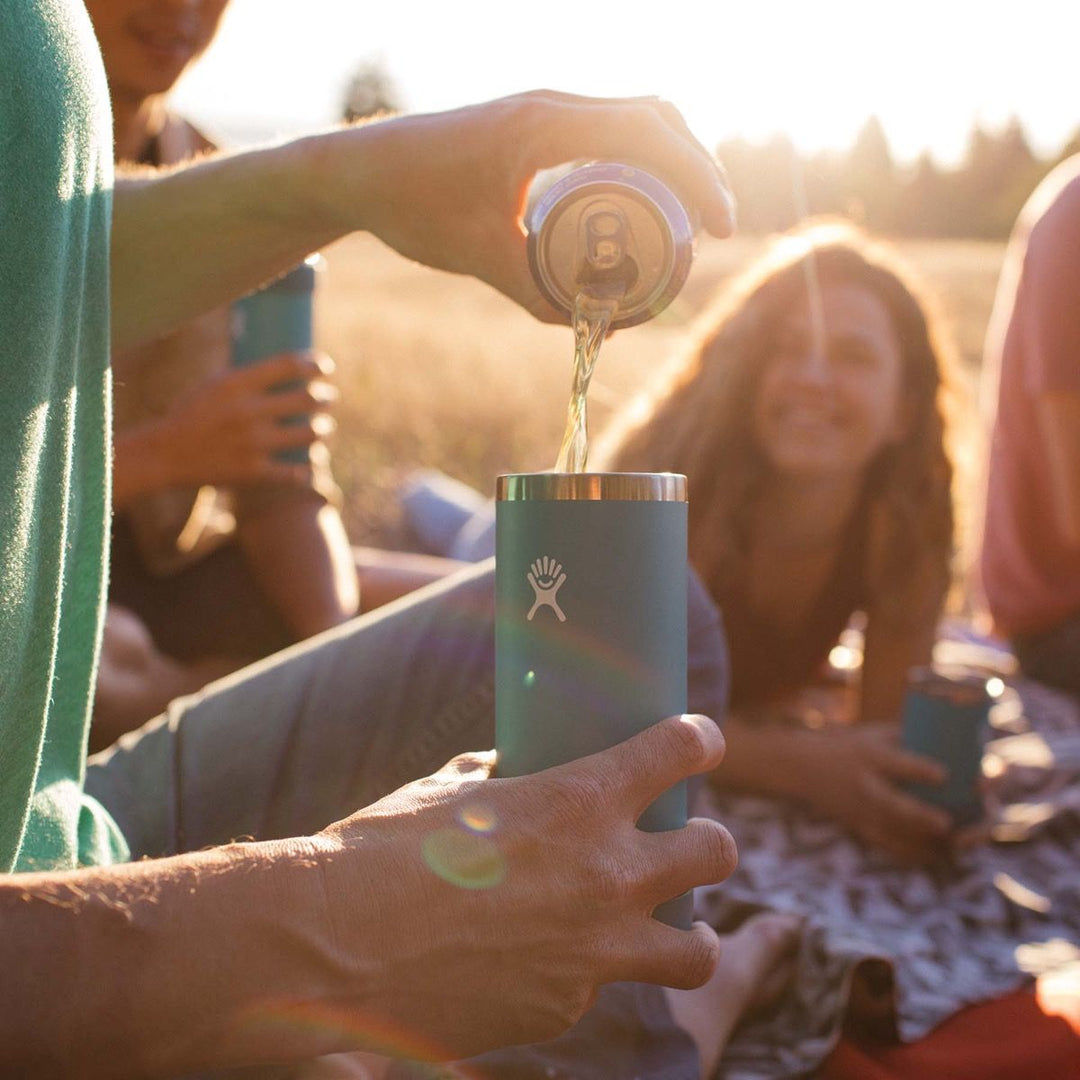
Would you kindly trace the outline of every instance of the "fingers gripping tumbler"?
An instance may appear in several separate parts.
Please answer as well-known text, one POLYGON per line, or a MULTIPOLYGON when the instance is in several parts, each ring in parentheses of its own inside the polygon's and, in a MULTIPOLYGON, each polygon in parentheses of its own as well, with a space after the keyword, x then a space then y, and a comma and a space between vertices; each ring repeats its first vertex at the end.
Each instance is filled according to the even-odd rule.
MULTIPOLYGON (((312 256, 275 281, 235 302, 232 308, 232 364, 236 367, 248 366, 278 354, 310 350, 313 342, 313 297, 320 260, 319 256, 312 256)), ((309 461, 309 451, 305 446, 300 448, 279 450, 274 457, 283 462, 303 464, 309 461)), ((277 393, 298 387, 296 382, 287 382, 274 388, 277 393)), ((308 419, 304 415, 284 418, 283 423, 300 423, 308 419)))
MULTIPOLYGON (((542 473, 498 477, 496 513, 496 743, 499 775, 516 776, 538 771, 611 747, 686 707, 687 510, 685 477, 672 474, 542 473)), ((683 827, 688 816, 685 782, 660 795, 645 811, 637 824, 649 832, 683 827)), ((691 921, 691 896, 687 894, 662 905, 654 914, 663 921, 686 928, 691 921)))

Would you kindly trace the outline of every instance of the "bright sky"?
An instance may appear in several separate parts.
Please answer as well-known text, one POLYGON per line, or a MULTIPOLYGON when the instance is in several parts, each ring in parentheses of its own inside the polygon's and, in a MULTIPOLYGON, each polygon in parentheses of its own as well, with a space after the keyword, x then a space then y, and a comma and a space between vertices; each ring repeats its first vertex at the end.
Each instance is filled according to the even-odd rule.
POLYGON ((516 6, 511 0, 439 1, 233 0, 218 41, 178 90, 178 101, 193 118, 226 137, 293 133, 335 119, 350 75, 360 62, 378 58, 394 78, 410 110, 428 112, 540 86, 596 95, 658 93, 679 105, 693 130, 708 146, 737 133, 758 141, 784 130, 804 149, 845 148, 870 113, 880 116, 896 157, 910 160, 926 147, 944 164, 958 160, 974 118, 993 128, 1017 114, 1039 153, 1054 153, 1080 125, 1080 79, 1077 74, 1080 6, 1071 0, 1025 0, 1012 3, 960 0, 743 0, 737 5, 707 0, 658 0, 654 4, 557 0, 516 6))

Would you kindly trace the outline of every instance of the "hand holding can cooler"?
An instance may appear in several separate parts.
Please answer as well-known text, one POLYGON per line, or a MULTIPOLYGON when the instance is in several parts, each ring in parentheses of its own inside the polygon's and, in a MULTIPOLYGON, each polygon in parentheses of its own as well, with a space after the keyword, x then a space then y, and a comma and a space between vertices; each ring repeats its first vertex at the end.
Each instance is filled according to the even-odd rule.
MULTIPOLYGON (((234 367, 248 366, 278 354, 309 351, 313 343, 313 298, 317 273, 321 264, 320 256, 312 256, 286 274, 233 304, 231 358, 234 367)), ((307 447, 278 450, 274 456, 279 461, 296 464, 307 464, 310 460, 310 453, 307 447)), ((275 393, 296 389, 303 384, 286 381, 273 389, 275 393)), ((300 423, 309 419, 304 415, 283 417, 282 424, 300 423)))
MULTIPOLYGON (((666 717, 685 712, 687 656, 687 509, 685 476, 671 474, 540 473, 499 476, 497 488, 496 521, 496 745, 499 775, 515 776, 536 772, 616 745, 666 717)), ((687 823, 686 784, 680 782, 647 807, 637 825, 648 832, 680 828, 687 823)), ((682 929, 691 925, 692 899, 688 893, 660 906, 655 916, 682 929)))
POLYGON ((973 824, 983 816, 982 797, 979 789, 984 740, 988 727, 990 709, 1000 691, 1000 681, 969 671, 930 667, 914 668, 909 674, 901 721, 901 742, 904 749, 935 760, 944 767, 948 776, 941 785, 919 784, 906 785, 910 793, 949 812, 957 826, 973 824))

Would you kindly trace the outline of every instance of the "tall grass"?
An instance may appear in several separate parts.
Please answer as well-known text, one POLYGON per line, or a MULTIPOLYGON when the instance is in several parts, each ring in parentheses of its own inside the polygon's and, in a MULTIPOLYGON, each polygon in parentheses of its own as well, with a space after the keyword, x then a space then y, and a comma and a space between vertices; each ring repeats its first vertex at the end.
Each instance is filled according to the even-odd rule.
MULTIPOLYGON (((552 467, 561 438, 569 392, 572 342, 569 326, 545 326, 480 282, 408 263, 367 235, 345 239, 326 251, 327 271, 320 283, 317 315, 319 344, 336 359, 342 399, 334 445, 335 473, 345 493, 345 521, 356 542, 408 546, 395 497, 403 475, 417 466, 435 466, 488 492, 499 472, 552 467)), ((688 323, 725 277, 741 269, 763 243, 752 237, 725 241, 701 240, 689 282, 671 307, 654 321, 618 333, 604 345, 589 399, 591 430, 598 431, 612 411, 626 401, 679 346, 688 323)), ((901 252, 938 297, 961 358, 960 398, 967 407, 973 405, 983 338, 1003 253, 1003 244, 976 242, 921 241, 900 243, 901 252)), ((958 490, 963 508, 968 506, 981 455, 976 425, 968 422, 963 429, 958 490)))

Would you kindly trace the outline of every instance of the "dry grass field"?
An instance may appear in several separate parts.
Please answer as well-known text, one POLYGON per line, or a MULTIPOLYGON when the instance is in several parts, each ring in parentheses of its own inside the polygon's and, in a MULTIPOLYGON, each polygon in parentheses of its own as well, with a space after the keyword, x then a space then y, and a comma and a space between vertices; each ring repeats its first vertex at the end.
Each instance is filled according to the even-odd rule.
MULTIPOLYGON (((346 494, 346 521, 356 542, 406 545, 394 496, 402 475, 417 465, 436 466, 489 492, 498 472, 552 467, 561 437, 569 389, 572 342, 570 328, 542 325, 484 284, 410 264, 368 236, 357 236, 326 250, 327 270, 320 283, 317 315, 319 344, 336 359, 342 397, 335 440, 335 472, 346 494)), ((741 268, 763 242, 752 238, 701 241, 690 280, 674 304, 655 321, 618 333, 604 345, 590 396, 591 432, 598 432, 611 412, 635 393, 683 342, 686 327, 722 279, 741 268)), ((970 400, 1004 246, 988 242, 903 242, 900 250, 938 299, 961 355, 961 397, 970 400)), ((968 459, 976 458, 976 445, 970 436, 965 445, 968 459)))

